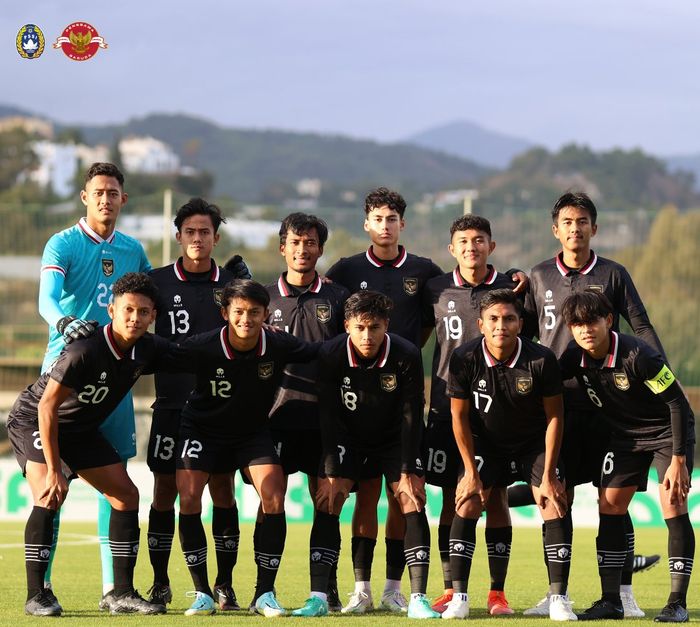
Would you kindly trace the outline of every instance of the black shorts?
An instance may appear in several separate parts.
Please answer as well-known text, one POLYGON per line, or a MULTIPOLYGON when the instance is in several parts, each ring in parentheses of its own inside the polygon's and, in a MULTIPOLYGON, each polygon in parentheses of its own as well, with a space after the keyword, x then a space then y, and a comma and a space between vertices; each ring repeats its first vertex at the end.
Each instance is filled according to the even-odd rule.
MULTIPOLYGON (((506 487, 517 481, 523 481, 529 485, 539 487, 542 481, 545 459, 545 448, 544 441, 539 445, 524 453, 513 454, 505 451, 495 449, 479 438, 474 438, 475 450, 475 458, 480 479, 484 488, 499 487, 506 487)), ((556 468, 556 474, 560 481, 564 480, 563 467, 559 463, 556 468)), ((462 469, 460 475, 464 474, 462 469)))
MULTIPOLYGON (((387 484, 391 484, 400 481, 402 466, 401 442, 393 442, 380 449, 369 449, 354 445, 342 446, 339 451, 339 458, 340 464, 337 476, 346 479, 350 479, 357 482, 381 477, 385 477, 387 484)), ((326 477, 325 472, 321 471, 321 477, 326 477)), ((421 475, 420 471, 413 474, 421 475)))
POLYGON ((456 488, 461 464, 461 457, 455 440, 451 421, 432 420, 428 422, 424 433, 422 449, 422 456, 426 471, 425 470, 426 484, 447 488, 456 488))
POLYGON ((604 457, 610 447, 610 432, 608 424, 603 414, 596 411, 573 409, 565 411, 564 428, 564 433, 560 458, 567 472, 567 486, 571 487, 582 484, 592 482, 594 486, 600 487, 601 469, 604 457))
MULTIPOLYGON (((122 463, 120 456, 98 429, 79 433, 67 432, 59 427, 58 434, 58 443, 60 457, 64 465, 64 474, 69 477, 84 469, 108 466, 113 464, 122 463)), ((30 461, 42 464, 46 464, 39 436, 38 425, 20 425, 12 420, 8 425, 8 435, 17 460, 24 474, 26 470, 26 463, 30 461)))
POLYGON ((154 409, 153 413, 148 445, 147 462, 149 468, 153 473, 174 474, 176 469, 176 449, 179 436, 181 409, 164 409, 154 409))
POLYGON ((178 442, 176 449, 177 456, 176 465, 176 470, 196 470, 214 474, 227 474, 248 466, 268 464, 281 464, 268 431, 262 431, 232 439, 210 436, 199 433, 196 427, 181 425, 178 442))
MULTIPOLYGON (((659 483, 663 483, 664 476, 670 464, 672 456, 672 446, 671 442, 660 444, 658 449, 633 452, 622 448, 613 441, 603 459, 600 477, 600 487, 607 488, 618 488, 634 486, 641 492, 646 491, 649 470, 652 466, 656 469, 659 483)), ((688 471, 692 477, 693 465, 694 442, 687 445, 686 460, 688 471)))
POLYGON ((306 430, 283 430, 271 429, 270 433, 285 475, 290 475, 298 472, 302 472, 310 476, 318 476, 322 460, 322 449, 320 429, 306 430))

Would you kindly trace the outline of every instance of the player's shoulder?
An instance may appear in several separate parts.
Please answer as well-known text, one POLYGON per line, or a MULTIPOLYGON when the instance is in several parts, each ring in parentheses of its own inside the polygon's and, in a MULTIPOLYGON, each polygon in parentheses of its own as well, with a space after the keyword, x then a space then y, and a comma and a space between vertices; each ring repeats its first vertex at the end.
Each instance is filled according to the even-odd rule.
POLYGON ((608 258, 603 257, 596 255, 596 267, 607 270, 612 273, 616 273, 624 276, 629 274, 625 266, 618 262, 608 258))
POLYGON ((454 349, 453 356, 462 359, 474 358, 480 354, 482 342, 482 336, 474 338, 454 349))
POLYGON ((438 291, 450 286, 454 283, 453 277, 454 271, 443 273, 432 277, 427 280, 426 284, 426 288, 432 291, 438 291))
POLYGON ((537 358, 548 359, 556 361, 556 354, 549 348, 540 343, 521 336, 520 338, 522 345, 522 350, 533 359, 537 358))
POLYGON ((559 358, 560 363, 570 364, 574 362, 579 363, 581 358, 582 350, 573 338, 568 344, 563 352, 559 358))
POLYGON ((350 291, 341 284, 333 282, 322 282, 318 294, 328 298, 333 298, 344 302, 350 295, 350 291))
POLYGON ((546 275, 550 273, 554 270, 556 270, 556 257, 550 257, 540 262, 531 268, 530 277, 546 275))
POLYGON ((342 333, 328 340, 327 340, 322 343, 319 353, 319 358, 324 358, 329 359, 333 356, 343 353, 346 349, 348 337, 347 333, 342 333))
POLYGON ((177 279, 174 269, 174 264, 170 264, 152 269, 148 273, 154 282, 166 281, 169 282, 173 279, 177 279))
POLYGON ((84 237, 85 237, 77 224, 76 224, 51 235, 46 244, 46 248, 71 247, 71 248, 77 243, 81 242, 84 237))
POLYGON ((417 268, 425 272, 430 276, 437 276, 443 272, 430 258, 407 252, 406 264, 407 266, 417 268))
POLYGON ((143 250, 143 246, 141 242, 137 239, 118 230, 115 230, 114 235, 114 242, 122 246, 130 248, 134 248, 136 250, 143 250))
POLYGON ((415 344, 395 333, 388 333, 390 340, 390 353, 393 353, 398 356, 407 356, 409 357, 420 356, 420 349, 415 344))
POLYGON ((212 344, 216 344, 222 341, 221 335, 223 331, 221 330, 227 327, 223 326, 193 335, 183 340, 182 345, 189 348, 204 347, 212 344))

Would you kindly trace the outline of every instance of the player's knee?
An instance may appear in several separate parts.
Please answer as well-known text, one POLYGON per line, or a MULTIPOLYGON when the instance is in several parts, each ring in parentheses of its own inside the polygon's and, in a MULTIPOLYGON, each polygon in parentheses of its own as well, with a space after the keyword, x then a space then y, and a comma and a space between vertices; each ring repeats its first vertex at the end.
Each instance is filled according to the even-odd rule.
POLYGON ((178 493, 174 475, 163 475, 159 474, 154 476, 153 508, 158 511, 164 511, 172 509, 178 493))
POLYGON ((213 503, 216 507, 227 508, 232 508, 235 502, 233 481, 227 474, 225 477, 219 477, 210 479, 208 486, 213 503))
POLYGON ((117 486, 110 498, 108 495, 104 495, 109 499, 111 506, 123 511, 137 510, 139 506, 139 494, 138 489, 134 483, 129 481, 117 486))
POLYGON ((281 489, 276 489, 266 493, 261 496, 261 503, 262 509, 265 514, 278 514, 284 512, 284 502, 285 498, 284 491, 281 489))
POLYGON ((470 498, 458 508, 456 509, 456 513, 462 518, 474 519, 479 517, 483 510, 482 504, 478 495, 475 495, 470 498))

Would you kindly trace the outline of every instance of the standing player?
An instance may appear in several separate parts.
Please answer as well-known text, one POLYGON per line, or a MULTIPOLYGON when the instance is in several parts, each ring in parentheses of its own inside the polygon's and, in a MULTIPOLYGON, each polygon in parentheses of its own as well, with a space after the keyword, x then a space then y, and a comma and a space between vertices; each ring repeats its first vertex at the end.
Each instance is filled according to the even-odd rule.
MULTIPOLYGON (((433 609, 442 612, 452 598, 452 577, 450 569, 449 533, 455 511, 454 502, 460 464, 460 454, 453 436, 449 399, 446 394, 450 356, 457 347, 480 336, 479 325, 479 304, 483 296, 493 290, 505 288, 513 289, 517 284, 508 276, 497 272, 487 261, 497 244, 492 239, 490 223, 483 217, 466 215, 456 219, 450 227, 451 240, 448 249, 459 265, 453 271, 428 280, 422 294, 425 320, 435 327, 436 341, 433 359, 430 405, 422 454, 426 462, 426 483, 442 487, 443 503, 438 530, 438 543, 443 570, 445 593, 434 602, 433 609)), ((488 610, 493 615, 513 614, 504 593, 504 588, 512 539, 512 528, 503 488, 495 487, 491 492, 487 507, 486 540, 491 578, 491 586, 487 603, 488 610)))
MULTIPOLYGON (((224 221, 219 208, 200 198, 192 198, 178 210, 174 222, 177 229, 176 238, 182 249, 182 255, 175 263, 152 271, 151 278, 159 289, 155 333, 177 343, 197 333, 221 328, 222 323, 220 295, 225 285, 234 278, 250 278, 250 272, 239 257, 238 276, 217 266, 211 255, 219 239, 218 226, 224 221)), ((175 527, 174 505, 177 494, 175 479, 175 446, 178 436, 181 412, 195 383, 194 375, 183 373, 155 373, 156 398, 150 434, 147 459, 149 467, 154 474, 153 502, 149 514, 148 541, 149 555, 154 574, 149 600, 165 605, 172 600, 168 574, 168 564, 175 527)), ((237 559, 239 536, 238 513, 234 496, 233 475, 216 475, 211 476, 209 487, 213 503, 212 528, 215 545, 218 571, 213 592, 220 610, 240 610, 232 585, 232 571, 237 559)))
POLYGON ((316 510, 310 545, 311 595, 303 607, 292 612, 298 616, 325 616, 328 611, 326 596, 329 575, 340 548, 339 514, 353 484, 361 478, 385 477, 394 497, 399 501, 406 523, 404 548, 411 581, 411 598, 408 608, 408 618, 440 618, 432 609, 425 594, 428 576, 430 533, 424 509, 425 495, 420 449, 422 433, 423 377, 420 352, 413 344, 394 334, 388 334, 390 301, 386 296, 369 290, 364 290, 351 296, 345 303, 345 328, 348 333, 325 343, 319 357, 319 399, 325 461, 324 477, 320 478, 315 502, 316 510))
POLYGON ((227 322, 222 328, 198 335, 185 341, 182 345, 191 368, 196 374, 196 385, 182 412, 177 446, 176 479, 180 503, 179 528, 182 550, 195 586, 195 600, 186 615, 214 613, 214 601, 207 574, 207 542, 201 519, 201 498, 206 485, 215 474, 221 482, 237 469, 242 469, 251 481, 260 497, 263 515, 260 526, 254 537, 255 560, 258 568, 255 598, 255 611, 269 617, 284 615, 285 611, 276 600, 274 586, 282 555, 286 534, 284 507, 285 479, 269 431, 269 413, 286 365, 291 362, 313 360, 318 352, 319 344, 306 343, 285 332, 269 333, 262 328, 268 316, 269 295, 263 286, 250 280, 238 280, 226 285, 221 296, 222 314, 227 322))
POLYGON ((129 273, 113 284, 113 302, 108 305, 107 312, 112 321, 89 338, 67 346, 51 368, 21 394, 13 406, 8 419, 8 432, 19 463, 32 491, 34 505, 25 529, 25 548, 28 591, 25 613, 37 616, 59 616, 62 610, 52 591, 44 588, 44 576, 48 565, 53 532, 53 521, 68 492, 68 483, 62 465, 104 494, 112 508, 108 536, 113 555, 114 590, 110 609, 113 614, 138 612, 144 614, 165 613, 165 606, 146 602, 133 588, 133 573, 139 545, 138 509, 139 499, 138 490, 128 476, 119 454, 98 428, 116 407, 144 370, 151 369, 167 348, 165 341, 145 332, 155 316, 156 289, 146 275, 129 273))
MULTIPOLYGON (((49 325, 49 340, 42 368, 44 374, 58 356, 64 345, 74 339, 90 335, 98 324, 106 324, 110 321, 107 312, 112 296, 112 288, 115 281, 128 272, 145 272, 151 269, 142 246, 138 241, 115 230, 117 219, 128 198, 124 190, 124 176, 115 165, 108 163, 94 163, 85 175, 85 186, 79 196, 86 209, 86 215, 74 226, 51 236, 43 251, 39 296, 39 312, 49 325)), ((136 439, 132 396, 129 391, 113 413, 100 427, 106 438, 115 448, 124 462, 136 454, 136 439)), ((112 577, 112 556, 108 541, 110 506, 106 498, 100 493, 98 503, 98 534, 102 561, 103 597, 115 586, 112 577)), ((55 516, 54 548, 57 539, 59 517, 55 516)), ((100 602, 100 609, 108 609, 108 597, 100 602)), ((50 569, 49 565, 46 584, 50 588, 50 569)))
MULTIPOLYGON (((353 293, 363 290, 375 290, 391 298, 397 313, 390 321, 390 331, 421 347, 423 342, 423 326, 420 295, 427 280, 442 273, 440 268, 429 259, 410 254, 399 242, 400 233, 403 229, 406 204, 401 195, 381 186, 368 194, 365 200, 365 214, 364 229, 369 235, 371 244, 367 251, 348 258, 342 258, 328 270, 327 276, 353 293)), ((373 481, 360 481, 353 518, 352 556, 356 582, 354 592, 343 613, 362 613, 373 608, 370 577, 378 524, 376 510, 381 488, 381 477, 373 481)), ((406 611, 407 603, 400 591, 400 582, 405 565, 403 549, 405 528, 398 501, 389 495, 386 528, 386 581, 380 607, 394 611, 406 611)))
POLYGON ((655 618, 655 622, 685 622, 689 620, 686 604, 695 548, 694 532, 688 515, 688 496, 693 463, 694 427, 689 406, 684 394, 662 355, 638 338, 613 331, 614 309, 605 295, 594 293, 576 293, 563 302, 562 315, 576 342, 563 353, 561 360, 564 376, 575 376, 590 402, 603 412, 611 427, 611 438, 602 465, 599 531, 596 541, 602 598, 577 617, 581 620, 621 619, 624 615, 620 594, 620 583, 626 546, 625 519, 630 501, 637 490, 646 490, 649 469, 653 464, 658 474, 660 503, 668 531, 669 567, 671 575, 671 591, 666 605, 655 618))
MULTIPOLYGON (((566 193, 558 199, 552 210, 552 232, 561 244, 563 250, 554 257, 535 266, 531 273, 531 288, 526 301, 526 308, 538 321, 540 342, 553 350, 559 358, 571 340, 571 334, 561 315, 561 309, 566 298, 573 293, 588 291, 603 292, 614 306, 613 328, 618 330, 620 317, 624 318, 638 336, 664 356, 663 349, 632 280, 625 268, 614 261, 597 256, 591 248, 591 240, 597 232, 597 210, 590 198, 584 193, 566 193)), ((564 387, 566 418, 562 456, 567 473, 567 486, 571 505, 573 501, 573 487, 591 481, 598 487, 603 456, 607 448, 608 426, 596 408, 591 405, 575 381, 568 381, 564 387)), ((637 617, 645 615, 635 601, 632 591, 632 573, 634 558, 634 531, 630 517, 626 514, 625 523, 628 540, 628 551, 622 583, 621 593, 626 617, 637 617)), ((524 611, 526 615, 548 614, 548 600, 546 596, 536 606, 524 611)), ((511 492, 510 505, 526 504, 522 497, 522 487, 518 487, 521 497, 511 492)), ((571 525, 571 512, 569 508, 566 521, 571 525)))
POLYGON ((456 348, 450 359, 447 394, 451 399, 454 435, 465 471, 456 489, 456 512, 450 532, 450 555, 454 594, 442 618, 450 619, 467 617, 469 613, 467 586, 476 540, 476 525, 492 486, 505 486, 520 478, 530 485, 544 520, 545 532, 545 550, 549 556, 550 594, 549 617, 558 621, 576 620, 566 597, 571 555, 571 529, 562 519, 566 511, 566 496, 557 466, 562 434, 563 407, 559 366, 552 351, 518 335, 523 327, 522 306, 513 290, 499 289, 488 292, 481 300, 478 324, 483 337, 456 348), (472 429, 478 437, 472 439, 472 429))
MULTIPOLYGON (((344 318, 343 305, 349 295, 347 290, 338 284, 322 282, 315 268, 328 236, 327 224, 316 217, 301 213, 292 213, 282 221, 280 229, 280 252, 286 262, 287 270, 281 274, 277 282, 266 287, 270 298, 268 323, 306 341, 324 341, 344 332, 343 322, 344 318)), ((301 471, 307 475, 312 501, 316 495, 318 473, 322 456, 317 393, 318 366, 315 362, 291 364, 286 368, 270 417, 270 428, 285 476, 301 471)), ((335 563, 328 589, 329 608, 334 612, 341 609, 337 588, 335 563)))

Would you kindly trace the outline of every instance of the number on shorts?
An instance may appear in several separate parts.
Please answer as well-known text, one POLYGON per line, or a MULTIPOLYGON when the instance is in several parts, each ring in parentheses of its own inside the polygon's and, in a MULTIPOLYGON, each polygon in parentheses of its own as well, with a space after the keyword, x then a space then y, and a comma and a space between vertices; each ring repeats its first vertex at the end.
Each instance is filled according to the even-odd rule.
POLYGON ((172 459, 175 441, 172 437, 166 436, 162 437, 160 434, 156 434, 155 443, 153 454, 154 457, 159 458, 166 461, 172 459))
POLYGON ((202 451, 202 445, 200 441, 187 439, 184 442, 182 451, 181 458, 189 457, 190 458, 198 459, 199 457, 198 453, 202 451))
POLYGON ((601 400, 597 395, 594 389, 590 387, 589 387, 587 388, 586 389, 587 393, 590 399, 597 407, 602 408, 603 404, 601 400))
POLYGON ((603 460, 602 471, 604 475, 609 475, 613 472, 614 466, 614 454, 611 450, 611 452, 606 453, 603 460))
POLYGON ((447 456, 444 450, 429 448, 428 450, 427 471, 433 472, 437 474, 441 474, 445 471, 447 462, 447 456))
POLYGON ((40 431, 36 431, 32 433, 32 436, 35 437, 33 444, 34 448, 38 450, 42 450, 43 449, 39 435, 40 435, 40 431))
POLYGON ((341 398, 343 403, 348 410, 353 411, 357 410, 357 394, 351 391, 345 391, 341 390, 341 398))
POLYGON ((482 467, 483 467, 484 462, 484 458, 481 456, 475 456, 475 459, 477 467, 477 471, 480 472, 482 467))
POLYGON ((339 457, 339 463, 342 464, 346 452, 346 448, 345 447, 341 445, 337 445, 339 457))

